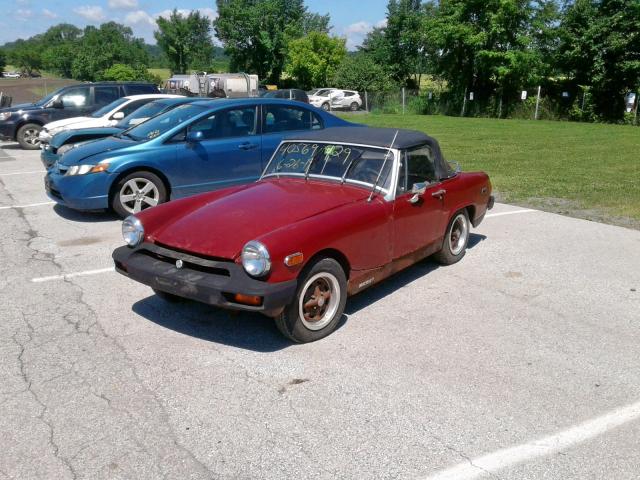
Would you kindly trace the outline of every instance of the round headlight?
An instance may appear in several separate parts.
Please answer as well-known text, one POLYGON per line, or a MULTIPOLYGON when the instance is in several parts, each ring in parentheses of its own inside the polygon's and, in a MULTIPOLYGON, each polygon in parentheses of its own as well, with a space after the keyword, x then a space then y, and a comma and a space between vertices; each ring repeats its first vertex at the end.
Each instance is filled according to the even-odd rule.
POLYGON ((144 237, 144 229, 139 219, 132 215, 126 218, 123 222, 122 227, 122 234, 125 241, 129 246, 134 247, 141 243, 144 237))
POLYGON ((249 241, 244 247, 242 251, 241 258, 244 269, 250 275, 254 277, 262 276, 269 272, 271 267, 270 257, 267 249, 263 244, 257 241, 249 241))

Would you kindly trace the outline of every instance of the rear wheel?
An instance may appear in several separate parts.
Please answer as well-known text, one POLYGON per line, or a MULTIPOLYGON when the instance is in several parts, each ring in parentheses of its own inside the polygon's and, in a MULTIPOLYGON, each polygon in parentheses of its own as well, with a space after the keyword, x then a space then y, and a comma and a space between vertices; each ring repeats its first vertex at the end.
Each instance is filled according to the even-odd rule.
POLYGON ((468 243, 470 231, 470 223, 467 211, 468 210, 464 209, 457 212, 450 221, 447 228, 444 239, 442 249, 433 256, 440 263, 444 265, 449 265, 457 262, 464 257, 468 243))
POLYGON ((325 337, 335 330, 343 314, 347 297, 347 283, 344 271, 338 262, 330 258, 325 258, 306 268, 300 276, 298 288, 295 298, 275 320, 278 329, 287 337, 297 343, 305 343, 315 341, 325 337))
POLYGON ((20 145, 23 149, 32 150, 38 149, 40 145, 40 142, 38 137, 41 130, 42 126, 32 123, 28 123, 19 128, 17 135, 17 140, 20 145))
POLYGON ((120 217, 124 217, 152 207, 167 201, 167 190, 162 180, 156 175, 150 172, 142 171, 134 172, 126 176, 118 182, 114 190, 111 201, 111 205, 113 209, 120 217))
POLYGON ((328 102, 321 104, 321 106, 322 110, 327 111, 331 110, 330 109, 330 106, 328 102))
POLYGON ((357 102, 353 102, 352 104, 351 102, 350 109, 352 111, 357 111, 360 107, 358 103, 357 102))

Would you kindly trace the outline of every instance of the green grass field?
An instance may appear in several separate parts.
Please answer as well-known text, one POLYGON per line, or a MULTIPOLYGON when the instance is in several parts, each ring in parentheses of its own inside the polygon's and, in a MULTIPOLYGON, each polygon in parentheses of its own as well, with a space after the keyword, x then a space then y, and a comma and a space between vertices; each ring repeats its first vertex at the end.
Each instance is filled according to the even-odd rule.
POLYGON ((464 170, 485 170, 490 176, 497 196, 502 201, 627 226, 640 228, 640 127, 565 122, 506 120, 406 115, 344 115, 350 120, 374 126, 395 127, 421 130, 437 138, 447 159, 458 161, 464 170))

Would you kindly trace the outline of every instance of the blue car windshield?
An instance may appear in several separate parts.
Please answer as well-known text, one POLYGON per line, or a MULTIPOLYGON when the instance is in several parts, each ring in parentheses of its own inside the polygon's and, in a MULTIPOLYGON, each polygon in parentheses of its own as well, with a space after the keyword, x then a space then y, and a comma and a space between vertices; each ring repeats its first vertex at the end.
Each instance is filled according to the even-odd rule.
POLYGON ((91 114, 92 118, 98 118, 102 117, 111 111, 124 103, 129 101, 129 99, 122 97, 108 104, 91 114))
POLYGON ((186 104, 159 115, 145 122, 131 128, 122 134, 129 137, 137 141, 145 141, 153 139, 163 134, 186 121, 205 111, 206 107, 193 104, 186 104))
POLYGON ((157 101, 153 101, 139 108, 121 120, 116 126, 116 127, 124 129, 137 125, 143 121, 152 117, 153 117, 167 108, 167 104, 157 101))
POLYGON ((343 144, 331 144, 304 142, 288 142, 283 144, 278 148, 262 176, 301 175, 332 177, 336 179, 360 182, 370 185, 376 184, 383 188, 388 189, 391 179, 390 173, 394 162, 393 154, 387 150, 368 147, 359 147, 343 144))

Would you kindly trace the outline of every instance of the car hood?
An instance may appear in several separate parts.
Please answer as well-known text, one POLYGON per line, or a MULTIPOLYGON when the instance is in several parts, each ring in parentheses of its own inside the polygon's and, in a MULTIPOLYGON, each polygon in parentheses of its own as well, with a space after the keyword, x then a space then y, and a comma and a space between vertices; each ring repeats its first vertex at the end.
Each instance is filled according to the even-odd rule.
POLYGON ((97 126, 95 125, 88 125, 92 120, 102 120, 91 117, 73 117, 71 118, 67 118, 51 122, 46 124, 45 127, 46 130, 51 131, 58 128, 69 127, 73 125, 77 125, 85 123, 89 126, 97 126))
POLYGON ((20 104, 14 105, 13 106, 0 109, 0 112, 15 112, 40 109, 41 107, 36 105, 33 103, 24 103, 20 104))
MULTIPOLYGON (((315 180, 294 179, 290 178, 270 179, 257 182, 223 196, 215 193, 199 195, 197 204, 189 203, 189 209, 164 219, 153 232, 147 232, 150 240, 168 247, 200 255, 219 258, 234 259, 240 254, 243 247, 250 240, 258 239, 269 233, 315 215, 364 199, 368 196, 368 192, 364 189, 349 185, 315 180)), ((157 214, 162 214, 159 206, 157 214)))
POLYGON ((77 137, 81 142, 83 136, 94 137, 98 137, 102 136, 105 137, 117 134, 124 130, 115 126, 111 126, 107 127, 81 128, 70 130, 64 130, 54 135, 49 142, 52 147, 58 148, 72 138, 75 143, 77 137))
POLYGON ((136 142, 127 138, 112 137, 109 137, 88 142, 65 153, 60 160, 61 165, 69 166, 90 161, 94 156, 116 150, 118 150, 138 144, 136 142))

